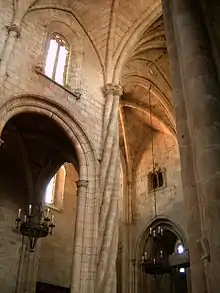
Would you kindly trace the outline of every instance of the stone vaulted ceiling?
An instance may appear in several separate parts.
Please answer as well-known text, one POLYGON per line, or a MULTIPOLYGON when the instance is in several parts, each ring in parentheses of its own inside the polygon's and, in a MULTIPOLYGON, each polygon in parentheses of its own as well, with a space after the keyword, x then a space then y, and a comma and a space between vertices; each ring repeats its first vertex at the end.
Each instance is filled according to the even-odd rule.
POLYGON ((144 29, 145 24, 150 23, 156 19, 160 15, 162 10, 160 1, 156 0, 140 0, 136 1, 132 0, 36 0, 29 0, 29 10, 39 9, 41 7, 55 9, 59 9, 71 13, 81 26, 94 45, 95 48, 105 69, 109 70, 109 62, 112 66, 116 65, 121 54, 126 47, 129 48, 133 46, 127 43, 129 43, 131 39, 135 39, 140 32, 144 29))
POLYGON ((120 143, 122 151, 127 163, 131 160, 134 168, 139 161, 141 154, 145 151, 152 139, 152 135, 157 131, 163 132, 174 137, 176 132, 174 115, 172 103, 170 78, 169 67, 169 61, 166 46, 165 34, 162 15, 147 29, 143 33, 135 44, 131 53, 123 67, 121 76, 121 80, 124 90, 124 94, 121 100, 120 125, 120 143))
POLYGON ((34 1, 29 0, 29 10, 42 9, 57 9, 68 12, 72 15, 82 28, 90 40, 98 56, 103 69, 105 82, 120 83, 123 87, 124 93, 121 99, 121 104, 119 116, 120 132, 120 144, 123 155, 128 163, 129 160, 138 161, 138 157, 146 148, 150 140, 149 130, 161 131, 171 135, 175 136, 175 122, 171 98, 171 84, 169 70, 169 64, 163 23, 161 1, 157 0, 41 0, 34 1))

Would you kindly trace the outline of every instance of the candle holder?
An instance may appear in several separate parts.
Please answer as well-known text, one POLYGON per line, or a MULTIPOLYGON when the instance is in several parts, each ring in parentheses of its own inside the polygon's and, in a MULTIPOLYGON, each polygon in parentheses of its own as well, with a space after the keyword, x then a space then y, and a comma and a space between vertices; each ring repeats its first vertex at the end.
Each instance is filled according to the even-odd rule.
POLYGON ((37 241, 39 238, 43 238, 49 236, 47 235, 52 235, 53 228, 55 227, 54 220, 54 216, 55 215, 51 214, 49 207, 45 211, 45 213, 41 207, 35 207, 35 208, 31 205, 29 205, 27 211, 28 212, 22 214, 22 210, 20 209, 18 210, 18 214, 16 220, 16 230, 20 232, 23 236, 28 236, 29 240, 30 251, 33 252, 36 246, 37 241))
POLYGON ((163 228, 160 226, 158 226, 155 228, 150 227, 149 232, 149 236, 155 238, 159 238, 163 236, 164 232, 163 228))
POLYGON ((169 261, 168 256, 164 250, 163 249, 164 230, 163 227, 159 226, 149 228, 149 232, 150 248, 149 250, 144 252, 141 258, 140 265, 143 272, 149 275, 152 275, 154 280, 156 284, 157 291, 159 291, 161 284, 162 277, 163 275, 171 272, 171 268, 169 264, 169 261))
POLYGON ((166 273, 169 273, 171 269, 169 265, 168 258, 166 257, 165 256, 163 251, 161 250, 155 255, 149 255, 149 257, 146 251, 142 257, 140 264, 142 268, 143 272, 144 272, 151 275, 162 275, 166 273))

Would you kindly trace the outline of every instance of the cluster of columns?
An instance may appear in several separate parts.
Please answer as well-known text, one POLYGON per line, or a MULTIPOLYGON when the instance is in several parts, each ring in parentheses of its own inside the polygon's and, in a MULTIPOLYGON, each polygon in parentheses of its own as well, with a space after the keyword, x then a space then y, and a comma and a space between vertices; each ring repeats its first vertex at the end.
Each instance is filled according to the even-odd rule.
POLYGON ((101 293, 116 292, 116 262, 118 246, 118 198, 120 186, 119 149, 118 113, 119 107, 119 99, 122 93, 122 89, 119 85, 107 84, 103 90, 106 100, 104 112, 103 129, 103 150, 100 168, 100 199, 99 222, 98 249, 98 259, 96 287, 95 292, 101 293))
POLYGON ((182 171, 182 179, 188 225, 188 235, 191 269, 192 293, 215 293, 219 292, 220 277, 219 273, 220 269, 220 98, 220 86, 210 45, 210 37, 207 31, 200 1, 188 0, 163 0, 163 11, 168 50, 171 66, 173 93, 173 101, 175 110, 182 171))

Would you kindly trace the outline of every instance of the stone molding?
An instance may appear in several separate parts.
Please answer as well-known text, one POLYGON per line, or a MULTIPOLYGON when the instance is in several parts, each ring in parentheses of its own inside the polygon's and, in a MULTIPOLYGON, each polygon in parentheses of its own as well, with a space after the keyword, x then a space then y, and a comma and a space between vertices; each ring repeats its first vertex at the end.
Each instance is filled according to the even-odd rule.
POLYGON ((21 34, 21 28, 16 24, 12 24, 6 29, 8 29, 8 33, 11 33, 9 32, 14 31, 16 34, 16 38, 19 38, 21 34))
POLYGON ((87 188, 88 186, 89 181, 87 180, 78 180, 76 183, 78 188, 83 187, 83 188, 87 188))
POLYGON ((119 85, 111 84, 110 83, 106 84, 103 88, 103 92, 105 96, 108 96, 110 94, 114 96, 119 96, 119 97, 121 96, 123 92, 123 88, 119 85))

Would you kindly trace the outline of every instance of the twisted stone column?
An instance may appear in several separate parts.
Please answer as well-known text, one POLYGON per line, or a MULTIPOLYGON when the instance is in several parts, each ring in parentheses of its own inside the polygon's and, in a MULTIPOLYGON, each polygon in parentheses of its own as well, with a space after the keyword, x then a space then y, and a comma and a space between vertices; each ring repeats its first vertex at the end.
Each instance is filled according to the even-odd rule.
POLYGON ((96 286, 96 292, 101 293, 116 292, 116 263, 118 243, 118 200, 120 184, 119 152, 119 143, 118 120, 119 99, 122 93, 122 88, 117 85, 107 84, 104 89, 106 100, 103 125, 103 152, 100 170, 100 189, 101 193, 100 200, 99 232, 98 247, 98 262, 96 286))
POLYGON ((20 28, 17 24, 13 24, 8 27, 8 37, 4 47, 2 56, 0 64, 0 86, 2 86, 3 85, 7 69, 8 64, 11 57, 11 56, 16 39, 20 37, 20 28))
POLYGON ((168 52, 170 59, 172 80, 173 98, 173 103, 175 110, 176 118, 177 134, 180 153, 181 167, 181 171, 183 188, 187 219, 187 229, 190 258, 190 266, 192 285, 192 293, 203 293, 207 292, 207 288, 204 264, 200 257, 201 257, 197 241, 202 237, 201 224, 201 210, 199 209, 198 192, 196 184, 196 180, 194 172, 193 157, 187 121, 187 117, 183 93, 182 82, 180 72, 180 67, 178 62, 177 41, 174 32, 172 16, 170 8, 170 0, 163 0, 163 14, 164 20, 168 52))
POLYGON ((200 201, 201 213, 204 218, 203 234, 207 240, 203 242, 203 249, 206 254, 210 254, 210 260, 207 264, 207 273, 209 281, 208 292, 215 293, 219 292, 220 274, 219 276, 220 266, 220 173, 220 98, 220 86, 215 67, 210 45, 210 41, 201 11, 200 1, 190 0, 171 0, 170 5, 173 21, 178 51, 179 62, 182 85, 188 121, 188 127, 193 153, 194 169, 198 194, 200 201))

